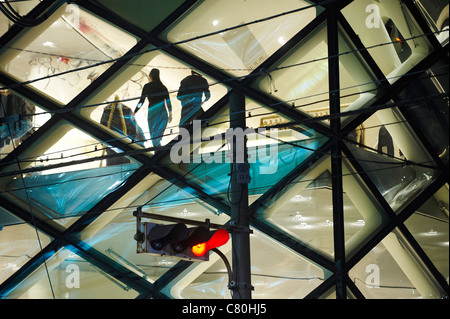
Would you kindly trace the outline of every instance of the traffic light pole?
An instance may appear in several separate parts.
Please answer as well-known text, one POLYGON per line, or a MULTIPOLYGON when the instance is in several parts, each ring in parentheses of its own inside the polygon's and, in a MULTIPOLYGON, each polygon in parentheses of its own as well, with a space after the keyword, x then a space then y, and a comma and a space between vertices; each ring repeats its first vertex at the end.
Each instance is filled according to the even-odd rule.
MULTIPOLYGON (((232 280, 229 284, 229 288, 232 292, 233 299, 251 299, 251 292, 253 289, 251 282, 250 249, 250 235, 248 205, 248 198, 249 166, 247 158, 247 148, 245 135, 240 135, 244 138, 239 140, 234 133, 233 137, 230 181, 229 196, 231 207, 231 215, 230 226, 232 238, 232 280), (243 151, 245 154, 238 154, 243 151)), ((245 96, 235 92, 231 92, 229 100, 230 106, 230 129, 236 131, 237 128, 240 132, 245 131, 246 127, 245 96)))

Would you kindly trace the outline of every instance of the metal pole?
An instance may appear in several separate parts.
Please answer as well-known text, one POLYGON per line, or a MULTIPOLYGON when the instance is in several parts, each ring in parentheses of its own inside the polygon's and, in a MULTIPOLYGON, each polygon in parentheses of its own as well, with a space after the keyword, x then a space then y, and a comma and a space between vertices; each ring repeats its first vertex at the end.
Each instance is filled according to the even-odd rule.
MULTIPOLYGON (((333 214, 334 248, 335 264, 336 286, 336 299, 346 299, 347 296, 345 278, 346 278, 345 267, 345 248, 344 225, 343 198, 343 190, 341 144, 340 138, 341 128, 341 121, 340 117, 330 118, 330 125, 333 135, 333 140, 331 148, 331 158, 332 192, 333 214)), ((339 53, 339 41, 338 32, 339 28, 337 15, 339 11, 334 3, 328 9, 330 12, 327 22, 327 28, 329 64, 329 83, 330 115, 339 114, 340 108, 339 53)))
POLYGON ((229 100, 230 106, 230 131, 236 132, 232 136, 231 180, 230 181, 229 196, 231 207, 231 218, 230 223, 232 239, 232 269, 233 279, 229 286, 232 291, 233 299, 251 299, 251 292, 253 289, 251 282, 250 249, 250 235, 248 205, 248 181, 249 174, 248 167, 246 137, 240 139, 236 137, 237 133, 245 131, 246 127, 245 108, 245 97, 239 93, 231 92, 229 100), (244 154, 238 154, 243 150, 244 154))

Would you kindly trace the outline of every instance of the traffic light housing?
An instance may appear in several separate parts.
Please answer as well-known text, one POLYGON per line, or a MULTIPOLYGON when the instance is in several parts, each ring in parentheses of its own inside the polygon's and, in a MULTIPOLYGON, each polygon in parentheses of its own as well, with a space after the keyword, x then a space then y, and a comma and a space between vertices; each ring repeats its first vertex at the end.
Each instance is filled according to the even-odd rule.
POLYGON ((137 252, 163 256, 170 256, 192 261, 209 261, 209 251, 215 248, 226 244, 229 239, 229 235, 227 231, 223 229, 212 231, 203 226, 188 228, 185 224, 181 223, 165 225, 147 222, 141 223, 135 238, 137 241, 137 252))

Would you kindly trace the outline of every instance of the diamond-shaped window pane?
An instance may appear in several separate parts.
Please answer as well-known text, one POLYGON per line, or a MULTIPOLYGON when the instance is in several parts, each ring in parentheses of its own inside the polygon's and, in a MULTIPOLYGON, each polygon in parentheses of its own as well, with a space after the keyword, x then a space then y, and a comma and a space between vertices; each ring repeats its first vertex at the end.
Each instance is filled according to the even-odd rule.
MULTIPOLYGON (((333 233, 334 227, 331 173, 331 163, 329 157, 324 157, 312 165, 302 174, 289 183, 279 192, 272 195, 259 205, 257 212, 261 217, 272 223, 277 227, 298 239, 306 245, 330 257, 334 255, 334 238, 333 233)), ((343 201, 345 219, 344 222, 346 255, 350 256, 359 249, 362 244, 368 241, 375 231, 387 221, 385 214, 369 191, 359 179, 357 175, 349 165, 345 164, 343 168, 343 184, 344 188, 343 201)))
POLYGON ((357 34, 362 42, 390 83, 394 83, 429 54, 433 49, 428 40, 427 35, 418 25, 404 2, 388 1, 371 2, 359 1, 354 1, 342 10, 344 16, 357 34))
POLYGON ((21 164, 21 170, 18 170, 15 164, 10 165, 6 176, 2 177, 2 195, 28 210, 31 206, 32 212, 42 219, 54 219, 66 226, 90 209, 107 195, 119 187, 139 168, 140 164, 122 155, 120 150, 111 148, 107 145, 99 142, 87 134, 65 123, 61 123, 43 139, 27 152, 23 153, 19 159, 21 164), (26 174, 20 174, 24 169, 26 174))
POLYGON ((6 210, 0 208, 0 284, 6 280, 28 262, 32 258, 50 243, 51 238, 41 232, 36 230, 33 226, 25 223, 6 210))
MULTIPOLYGON (((150 174, 117 203, 80 233, 74 236, 82 238, 85 244, 90 246, 152 283, 178 263, 179 259, 173 257, 136 253, 137 243, 134 238, 136 231, 136 219, 133 214, 137 207, 142 207, 142 211, 149 214, 162 215, 168 217, 199 221, 201 222, 210 219, 211 223, 224 224, 229 220, 228 216, 222 213, 207 203, 199 200, 185 189, 180 188, 154 174, 150 174)), ((141 221, 165 224, 172 223, 156 218, 145 218, 141 221)))
POLYGON ((355 265, 349 272, 349 276, 356 286, 367 299, 416 299, 418 298, 431 299, 441 298, 442 291, 417 260, 407 243, 406 243, 397 230, 395 230, 389 234, 355 265))
POLYGON ((76 299, 96 299, 100 298, 109 299, 133 299, 139 296, 137 292, 118 280, 95 266, 79 256, 68 248, 60 250, 53 255, 46 257, 46 262, 41 265, 17 286, 4 297, 10 299, 76 299))
POLYGON ((124 141, 133 142, 142 147, 164 146, 177 136, 180 127, 187 127, 191 121, 197 118, 228 93, 227 87, 213 79, 196 70, 196 73, 208 83, 209 96, 207 102, 205 92, 201 98, 203 103, 197 105, 198 109, 192 110, 191 114, 186 116, 181 114, 189 114, 189 108, 183 105, 178 94, 182 80, 191 75, 193 68, 150 46, 148 52, 140 55, 132 63, 91 99, 86 102, 87 106, 82 109, 82 114, 114 132, 118 137, 122 136, 124 141), (136 114, 133 114, 142 95, 144 86, 150 82, 149 74, 152 69, 158 69, 160 73, 160 80, 167 89, 169 96, 172 117, 170 120, 167 104, 149 104, 149 100, 145 99, 142 106, 136 114), (157 120, 154 118, 163 113, 165 114, 157 120), (154 142, 159 140, 160 144, 154 142))
POLYGON ((439 172, 432 159, 398 110, 394 108, 379 111, 363 123, 356 131, 357 139, 360 144, 355 144, 349 141, 345 141, 353 155, 359 162, 361 166, 394 211, 399 212, 410 201, 435 180, 439 172))
POLYGON ((2 123, 0 126, 0 160, 5 157, 43 125, 51 118, 51 114, 47 112, 28 100, 8 90, 4 91, 0 91, 0 116, 2 119, 2 123))
POLYGON ((219 1, 202 1, 185 16, 167 31, 164 36, 171 42, 175 43, 192 39, 192 40, 179 45, 184 49, 218 68, 235 75, 242 76, 248 75, 251 71, 255 69, 317 16, 322 8, 318 6, 312 6, 312 1, 305 1, 289 0, 278 2, 267 0, 249 0, 244 2, 237 0, 221 0, 219 1), (271 19, 265 18, 295 10, 300 8, 306 9, 294 12, 271 19), (205 35, 215 33, 210 36, 194 39, 200 35, 205 35), (225 30, 228 28, 242 25, 242 27, 225 30), (247 24, 262 19, 256 24, 247 24))
POLYGON ((0 64, 2 71, 12 76, 21 82, 25 82, 41 92, 57 103, 66 104, 90 84, 107 69, 111 66, 114 59, 120 58, 136 44, 137 39, 87 12, 74 4, 68 5, 64 4, 43 23, 32 28, 33 32, 29 31, 12 43, 0 56, 0 64))

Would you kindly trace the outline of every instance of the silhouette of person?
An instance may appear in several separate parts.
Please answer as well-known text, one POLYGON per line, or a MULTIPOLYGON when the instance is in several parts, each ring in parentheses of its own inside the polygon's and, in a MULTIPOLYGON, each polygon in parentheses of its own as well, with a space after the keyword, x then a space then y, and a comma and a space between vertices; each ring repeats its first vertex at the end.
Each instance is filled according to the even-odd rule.
POLYGON ((148 123, 150 135, 154 147, 160 146, 161 140, 168 123, 172 121, 172 107, 168 91, 161 81, 159 69, 153 69, 150 71, 149 78, 149 83, 145 84, 142 91, 141 97, 134 112, 135 114, 142 106, 146 98, 149 100, 148 112, 148 123))
POLYGON ((209 86, 206 79, 204 78, 198 73, 192 70, 190 75, 186 77, 181 81, 177 96, 177 99, 181 101, 182 106, 180 124, 178 125, 182 125, 190 119, 193 118, 197 118, 203 114, 204 112, 201 106, 205 102, 210 99, 210 95, 209 86), (205 100, 202 102, 203 94, 205 95, 205 100))

